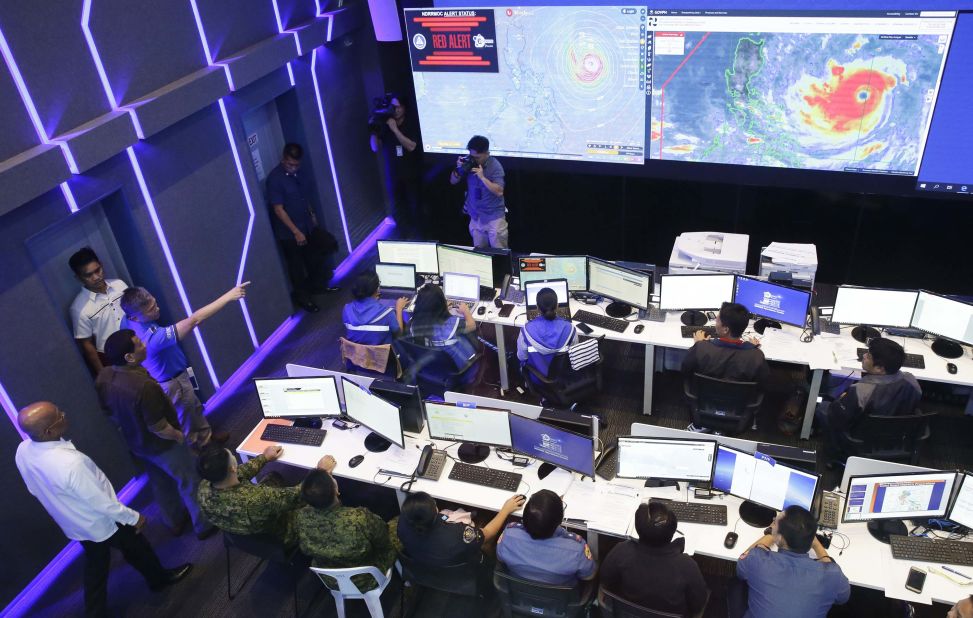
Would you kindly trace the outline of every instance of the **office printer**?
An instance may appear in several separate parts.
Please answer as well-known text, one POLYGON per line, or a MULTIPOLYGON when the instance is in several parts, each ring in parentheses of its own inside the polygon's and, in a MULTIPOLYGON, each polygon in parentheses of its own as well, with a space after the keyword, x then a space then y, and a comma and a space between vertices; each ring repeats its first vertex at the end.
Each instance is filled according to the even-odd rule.
POLYGON ((675 240, 669 263, 669 273, 703 273, 707 272, 745 274, 749 239, 749 235, 717 232, 686 232, 679 235, 675 240))

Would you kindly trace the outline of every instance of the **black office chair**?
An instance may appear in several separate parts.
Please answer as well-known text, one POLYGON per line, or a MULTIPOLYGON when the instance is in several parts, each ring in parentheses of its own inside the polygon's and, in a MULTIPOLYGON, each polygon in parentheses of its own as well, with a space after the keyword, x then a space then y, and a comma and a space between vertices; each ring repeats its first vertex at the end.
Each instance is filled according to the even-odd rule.
POLYGON ((423 589, 430 589, 475 600, 477 606, 482 607, 485 594, 480 563, 464 563, 443 567, 436 567, 418 563, 403 552, 399 554, 402 579, 414 587, 416 594, 409 612, 406 612, 404 598, 402 604, 404 616, 414 615, 418 611, 423 589))
POLYGON ((442 397, 445 391, 459 391, 479 381, 483 366, 480 361, 484 354, 482 350, 473 355, 459 370, 450 355, 442 347, 428 347, 410 337, 405 337, 394 340, 393 349, 402 369, 402 382, 412 385, 418 385, 423 397, 435 396, 442 397))
POLYGON ((756 422, 755 418, 764 397, 756 382, 739 382, 715 378, 696 373, 684 381, 684 392, 690 404, 693 424, 698 427, 704 427, 725 435, 733 435, 741 433, 756 422))
POLYGON ((295 616, 299 616, 297 587, 301 576, 305 573, 311 561, 300 552, 298 547, 287 548, 275 536, 267 534, 244 535, 231 533, 223 530, 223 540, 226 556, 227 594, 230 601, 234 600, 261 566, 268 561, 282 566, 290 571, 294 583, 293 594, 295 616), (235 591, 231 588, 232 572, 231 547, 259 558, 259 562, 248 572, 235 591))
POLYGON ((853 455, 888 461, 908 463, 914 465, 918 463, 921 448, 931 435, 929 422, 937 413, 916 410, 913 414, 894 416, 869 414, 836 435, 837 446, 843 459, 853 455))
POLYGON ((502 614, 504 618, 541 616, 560 618, 581 618, 588 615, 590 607, 594 600, 596 587, 590 582, 580 582, 577 587, 551 585, 534 582, 514 576, 507 571, 502 564, 498 564, 493 574, 493 584, 499 595, 502 614))
POLYGON ((598 593, 599 606, 602 618, 684 618, 681 614, 666 612, 647 608, 628 601, 600 586, 598 593))
POLYGON ((536 394, 545 405, 560 408, 570 408, 601 390, 602 382, 602 361, 600 360, 579 370, 574 370, 571 366, 568 351, 553 356, 546 376, 528 363, 523 364, 524 383, 528 390, 536 394))

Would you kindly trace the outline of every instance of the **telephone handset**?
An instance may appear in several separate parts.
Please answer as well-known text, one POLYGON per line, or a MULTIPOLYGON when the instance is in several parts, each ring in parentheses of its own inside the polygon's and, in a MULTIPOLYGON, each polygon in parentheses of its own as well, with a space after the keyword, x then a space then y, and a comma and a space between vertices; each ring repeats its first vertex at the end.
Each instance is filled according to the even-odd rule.
POLYGON ((416 471, 416 477, 423 479, 437 481, 440 477, 445 466, 447 456, 445 451, 435 449, 430 445, 425 445, 422 450, 416 471))
POLYGON ((810 315, 812 334, 816 336, 821 334, 820 311, 818 307, 812 306, 810 309, 810 315))

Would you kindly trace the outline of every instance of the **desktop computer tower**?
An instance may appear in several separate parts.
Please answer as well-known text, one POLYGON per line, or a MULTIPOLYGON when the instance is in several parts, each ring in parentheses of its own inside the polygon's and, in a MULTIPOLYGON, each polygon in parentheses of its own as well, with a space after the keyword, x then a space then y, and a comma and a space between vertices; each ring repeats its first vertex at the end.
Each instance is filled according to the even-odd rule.
POLYGON ((369 388, 372 393, 390 402, 400 406, 400 417, 404 432, 417 433, 421 432, 424 426, 424 419, 419 392, 417 386, 402 384, 394 381, 382 379, 376 379, 371 384, 369 388))

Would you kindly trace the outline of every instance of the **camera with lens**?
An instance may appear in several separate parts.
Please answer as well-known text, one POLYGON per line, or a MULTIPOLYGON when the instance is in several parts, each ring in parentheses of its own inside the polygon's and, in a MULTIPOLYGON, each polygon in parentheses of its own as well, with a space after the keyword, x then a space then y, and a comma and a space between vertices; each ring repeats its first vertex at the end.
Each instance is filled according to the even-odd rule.
POLYGON ((470 173, 471 170, 478 165, 476 161, 470 155, 466 155, 459 158, 459 162, 457 166, 457 174, 464 175, 470 173))
POLYGON ((368 119, 369 128, 372 133, 377 134, 381 132, 386 125, 388 119, 395 117, 395 107, 393 100, 397 98, 394 93, 387 93, 382 97, 373 98, 373 106, 368 119))

